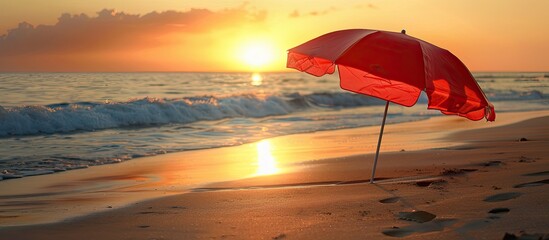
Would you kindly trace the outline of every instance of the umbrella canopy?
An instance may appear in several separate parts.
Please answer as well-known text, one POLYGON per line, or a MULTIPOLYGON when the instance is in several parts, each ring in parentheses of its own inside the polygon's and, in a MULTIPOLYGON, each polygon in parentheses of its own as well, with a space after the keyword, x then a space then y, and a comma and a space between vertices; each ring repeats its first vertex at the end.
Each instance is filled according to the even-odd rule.
POLYGON ((332 32, 313 39, 289 50, 287 62, 287 67, 292 68, 309 73, 315 76, 334 73, 337 65, 342 89, 379 98, 387 101, 377 146, 370 182, 373 183, 389 102, 409 107, 416 103, 422 90, 426 92, 428 99, 428 109, 439 109, 443 114, 451 114, 461 116, 473 120, 480 120, 484 118, 489 121, 494 121, 496 116, 493 105, 489 103, 485 95, 468 69, 458 58, 448 51, 422 40, 406 35, 404 29, 401 33, 366 29, 352 29, 332 32))
POLYGON ((417 101, 422 90, 426 92, 429 100, 428 109, 437 109, 446 114, 453 114, 465 117, 472 120, 480 120, 485 117, 488 121, 495 121, 495 113, 493 105, 489 103, 487 99, 470 72, 458 58, 448 51, 429 43, 402 33, 363 29, 351 29, 328 33, 289 50, 287 62, 287 67, 292 68, 309 73, 315 76, 334 73, 337 64, 339 72, 341 89, 372 96, 405 106, 413 106, 417 101))

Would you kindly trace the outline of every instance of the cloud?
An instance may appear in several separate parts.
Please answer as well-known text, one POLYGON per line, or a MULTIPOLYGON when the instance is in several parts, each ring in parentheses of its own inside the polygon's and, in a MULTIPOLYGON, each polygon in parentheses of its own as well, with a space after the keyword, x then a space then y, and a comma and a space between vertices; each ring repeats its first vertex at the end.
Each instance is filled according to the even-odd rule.
POLYGON ((301 15, 300 14, 298 10, 295 10, 291 13, 290 13, 289 17, 292 18, 297 18, 301 15))
MULTIPOLYGON (((323 10, 311 11, 307 13, 304 14, 297 10, 292 11, 288 16, 290 17, 288 18, 297 18, 309 16, 315 17, 317 16, 321 16, 329 14, 336 12, 340 10, 343 10, 351 8, 351 7, 345 7, 342 9, 332 6, 328 8, 323 10)), ((362 4, 357 4, 352 7, 353 9, 378 9, 377 5, 375 5, 371 3, 360 3, 362 4)))
POLYGON ((267 12, 263 11, 251 12, 242 7, 234 9, 227 9, 214 12, 206 9, 194 9, 184 12, 176 11, 152 12, 144 15, 132 14, 106 9, 99 11, 96 16, 89 16, 85 14, 77 14, 73 15, 66 13, 60 16, 56 24, 52 25, 42 25, 34 26, 26 22, 22 22, 15 28, 8 30, 6 34, 0 36, 0 58, 28 56, 50 54, 60 55, 69 53, 73 55, 87 52, 106 51, 121 51, 135 47, 152 46, 157 46, 170 43, 161 37, 170 34, 200 34, 241 24, 262 22, 266 18, 267 12))
POLYGON ((302 15, 298 10, 295 10, 289 14, 289 17, 292 18, 298 18, 304 16, 320 16, 332 13, 339 10, 338 8, 332 6, 332 7, 329 8, 321 11, 311 11, 306 14, 302 15))
POLYGON ((366 8, 371 9, 375 9, 379 8, 375 5, 371 3, 367 3, 369 4, 359 4, 355 5, 355 8, 361 9, 366 8))

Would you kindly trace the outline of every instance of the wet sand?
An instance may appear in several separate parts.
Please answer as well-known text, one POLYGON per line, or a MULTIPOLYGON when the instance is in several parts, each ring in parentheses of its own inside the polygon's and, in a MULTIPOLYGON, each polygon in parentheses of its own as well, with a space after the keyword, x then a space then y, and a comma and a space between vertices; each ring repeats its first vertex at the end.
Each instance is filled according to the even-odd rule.
POLYGON ((253 143, 235 147, 186 152, 133 160, 123 163, 36 177, 0 182, 0 188, 9 190, 0 192, 0 239, 234 239, 375 239, 404 237, 408 239, 502 239, 506 233, 520 235, 549 232, 547 225, 549 221, 549 190, 549 110, 524 113, 502 113, 495 123, 473 122, 457 117, 440 117, 424 121, 390 125, 386 127, 375 184, 368 184, 379 127, 371 127, 286 136, 269 139, 266 144, 253 143))

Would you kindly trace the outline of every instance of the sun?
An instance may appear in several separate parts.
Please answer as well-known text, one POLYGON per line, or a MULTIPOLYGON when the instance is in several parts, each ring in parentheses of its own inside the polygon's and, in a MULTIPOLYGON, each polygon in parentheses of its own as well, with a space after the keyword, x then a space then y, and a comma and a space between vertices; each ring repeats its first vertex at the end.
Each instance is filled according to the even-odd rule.
POLYGON ((241 48, 240 52, 238 53, 241 59, 245 64, 254 69, 263 68, 272 63, 274 59, 274 47, 269 42, 263 41, 257 41, 255 42, 249 42, 243 46, 241 48))

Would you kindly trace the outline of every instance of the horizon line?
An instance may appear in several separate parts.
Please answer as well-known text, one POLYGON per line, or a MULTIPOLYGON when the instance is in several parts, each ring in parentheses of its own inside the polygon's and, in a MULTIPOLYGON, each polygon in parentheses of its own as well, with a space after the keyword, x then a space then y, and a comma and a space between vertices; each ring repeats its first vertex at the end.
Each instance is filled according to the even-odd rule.
MULTIPOLYGON (((155 70, 147 71, 0 71, 0 74, 6 74, 43 73, 232 73, 234 74, 251 73, 300 73, 300 71, 294 70, 288 69, 290 70, 270 71, 153 71, 155 70)), ((548 73, 549 70, 483 70, 479 71, 469 71, 472 73, 493 73, 497 72, 506 73, 548 73)), ((334 75, 332 74, 326 74, 329 75, 334 75)))

